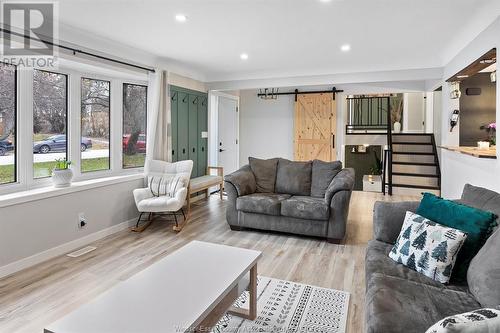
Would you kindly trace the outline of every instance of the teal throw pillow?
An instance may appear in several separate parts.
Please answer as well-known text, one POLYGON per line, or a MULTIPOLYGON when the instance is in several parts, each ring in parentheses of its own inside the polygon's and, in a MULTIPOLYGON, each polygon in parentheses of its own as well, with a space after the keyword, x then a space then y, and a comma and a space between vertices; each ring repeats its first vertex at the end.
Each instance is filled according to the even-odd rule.
POLYGON ((430 193, 424 193, 423 197, 416 213, 428 219, 440 224, 463 231, 467 234, 467 238, 458 255, 452 277, 452 279, 459 281, 465 281, 470 262, 484 244, 496 224, 496 215, 492 213, 461 204, 453 201, 447 200, 430 193))

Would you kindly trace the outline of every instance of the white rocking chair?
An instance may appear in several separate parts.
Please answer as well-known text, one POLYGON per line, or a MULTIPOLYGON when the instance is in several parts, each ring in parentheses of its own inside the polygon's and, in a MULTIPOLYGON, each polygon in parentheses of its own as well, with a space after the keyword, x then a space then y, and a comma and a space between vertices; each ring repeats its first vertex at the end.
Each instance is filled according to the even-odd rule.
POLYGON ((145 173, 148 184, 146 188, 135 189, 133 193, 136 205, 140 215, 133 231, 141 232, 147 228, 151 223, 155 215, 169 214, 174 216, 175 222, 174 231, 180 231, 185 225, 187 220, 182 207, 184 206, 188 192, 188 187, 194 161, 188 160, 171 163, 158 160, 146 160, 145 173), (180 210, 184 218, 182 224, 178 224, 177 214, 180 210), (139 226, 142 221, 142 215, 148 212, 148 218, 142 226, 139 226))

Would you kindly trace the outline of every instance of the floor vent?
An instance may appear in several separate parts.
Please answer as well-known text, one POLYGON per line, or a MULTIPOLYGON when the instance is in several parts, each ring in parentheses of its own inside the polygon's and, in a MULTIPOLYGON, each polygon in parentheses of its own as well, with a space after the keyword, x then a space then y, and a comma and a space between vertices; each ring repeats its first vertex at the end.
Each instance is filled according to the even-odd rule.
POLYGON ((82 248, 73 252, 67 254, 67 256, 75 258, 76 257, 78 257, 95 250, 97 249, 97 247, 89 246, 82 248))

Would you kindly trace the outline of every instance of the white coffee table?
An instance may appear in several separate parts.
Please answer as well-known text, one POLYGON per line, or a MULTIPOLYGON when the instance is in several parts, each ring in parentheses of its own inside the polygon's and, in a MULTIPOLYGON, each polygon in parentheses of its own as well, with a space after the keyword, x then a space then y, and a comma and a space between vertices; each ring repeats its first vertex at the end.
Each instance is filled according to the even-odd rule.
POLYGON ((209 331, 228 309, 233 314, 252 320, 256 318, 257 302, 256 290, 257 284, 257 262, 262 254, 257 251, 197 241, 192 242, 121 283, 47 327, 44 333, 128 333, 137 332, 160 333, 195 331, 209 331), (242 291, 242 283, 248 284, 250 293, 250 305, 248 310, 240 310, 231 307, 242 291), (250 272, 250 283, 246 278, 250 272))

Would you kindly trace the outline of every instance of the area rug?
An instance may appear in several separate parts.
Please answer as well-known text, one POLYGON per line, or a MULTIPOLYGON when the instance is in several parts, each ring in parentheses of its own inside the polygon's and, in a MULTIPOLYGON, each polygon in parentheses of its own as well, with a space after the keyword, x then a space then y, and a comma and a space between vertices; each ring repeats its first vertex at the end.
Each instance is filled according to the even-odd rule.
MULTIPOLYGON (((258 281, 258 314, 255 321, 251 321, 227 314, 223 316, 216 326, 211 331, 215 333, 223 333, 271 332, 290 333, 294 332, 301 333, 309 332, 334 333, 345 333, 349 301, 349 293, 336 290, 323 288, 282 280, 259 276, 258 281)), ((248 292, 244 292, 233 305, 243 308, 248 308, 248 292)))

